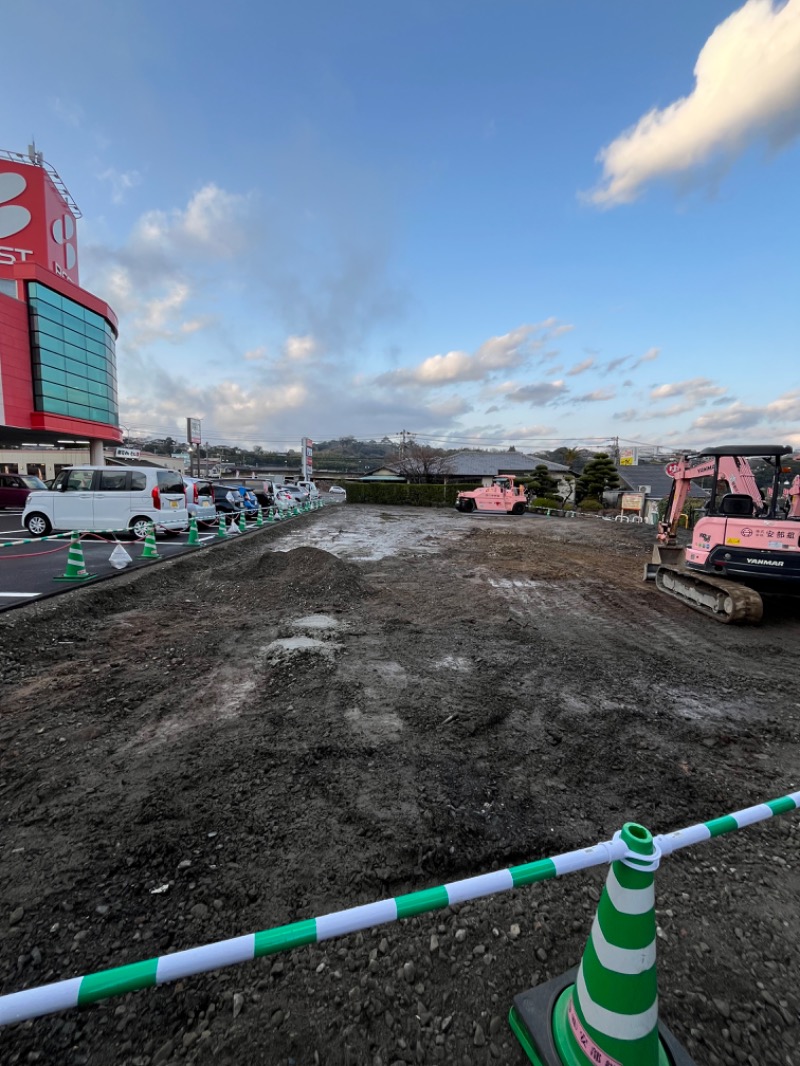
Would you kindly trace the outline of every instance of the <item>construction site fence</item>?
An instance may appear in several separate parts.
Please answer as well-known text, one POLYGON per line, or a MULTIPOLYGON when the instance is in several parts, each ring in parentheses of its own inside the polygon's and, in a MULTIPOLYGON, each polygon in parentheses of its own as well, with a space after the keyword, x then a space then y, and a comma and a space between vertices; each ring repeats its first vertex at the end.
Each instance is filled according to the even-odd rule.
POLYGON ((648 868, 642 865, 642 855, 631 853, 619 830, 610 840, 573 851, 406 894, 361 905, 284 925, 61 981, 0 996, 0 1026, 76 1007, 83 1007, 111 997, 183 979, 195 975, 339 937, 554 878, 633 857, 641 869, 656 870, 661 858, 685 847, 692 846, 800 808, 800 791, 653 838, 653 852, 648 868))

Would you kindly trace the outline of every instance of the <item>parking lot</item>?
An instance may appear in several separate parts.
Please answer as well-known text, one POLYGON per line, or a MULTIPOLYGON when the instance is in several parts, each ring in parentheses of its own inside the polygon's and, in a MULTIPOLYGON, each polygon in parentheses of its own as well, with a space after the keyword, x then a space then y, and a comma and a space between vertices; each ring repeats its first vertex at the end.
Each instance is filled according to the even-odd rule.
MULTIPOLYGON (((221 540, 214 528, 198 530, 199 544, 189 545, 189 531, 174 537, 157 536, 158 560, 147 557, 144 542, 136 540, 124 533, 115 534, 84 533, 81 537, 80 546, 89 579, 65 580, 70 542, 69 536, 32 540, 22 524, 22 511, 0 511, 0 544, 8 545, 0 548, 0 613, 33 601, 66 593, 76 587, 107 580, 139 568, 157 565, 161 561, 199 550, 221 540), (111 554, 120 544, 131 560, 118 569, 111 561, 111 554)), ((244 537, 249 535, 257 528, 255 520, 249 520, 244 537)), ((237 531, 229 533, 231 540, 243 535, 237 531)), ((265 525, 271 525, 267 517, 263 517, 265 525)))

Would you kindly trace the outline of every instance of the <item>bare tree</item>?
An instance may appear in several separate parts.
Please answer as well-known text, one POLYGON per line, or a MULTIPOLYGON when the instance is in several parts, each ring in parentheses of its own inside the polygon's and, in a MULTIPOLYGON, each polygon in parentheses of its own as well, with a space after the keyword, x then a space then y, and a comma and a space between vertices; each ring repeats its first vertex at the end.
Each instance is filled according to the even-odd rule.
POLYGON ((389 465, 411 483, 433 483, 440 482, 451 473, 450 458, 427 446, 420 445, 415 442, 411 441, 404 444, 401 450, 389 460, 389 465))

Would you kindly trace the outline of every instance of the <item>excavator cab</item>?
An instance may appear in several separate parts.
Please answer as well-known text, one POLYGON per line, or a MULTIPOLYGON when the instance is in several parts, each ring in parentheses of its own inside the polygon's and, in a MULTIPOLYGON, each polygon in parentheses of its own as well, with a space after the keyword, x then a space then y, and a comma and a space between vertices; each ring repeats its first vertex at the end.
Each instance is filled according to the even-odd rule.
POLYGON ((669 469, 674 479, 664 520, 660 524, 652 562, 645 567, 645 580, 655 579, 657 589, 722 622, 757 622, 762 616, 763 605, 759 590, 800 592, 800 490, 791 497, 789 509, 784 507, 781 494, 782 458, 793 450, 783 445, 745 445, 708 448, 695 456, 685 455, 669 469), (692 531, 691 544, 681 548, 677 542, 678 522, 694 479, 710 479, 710 497, 692 531), (769 488, 762 492, 748 460, 757 458, 772 468, 769 488))

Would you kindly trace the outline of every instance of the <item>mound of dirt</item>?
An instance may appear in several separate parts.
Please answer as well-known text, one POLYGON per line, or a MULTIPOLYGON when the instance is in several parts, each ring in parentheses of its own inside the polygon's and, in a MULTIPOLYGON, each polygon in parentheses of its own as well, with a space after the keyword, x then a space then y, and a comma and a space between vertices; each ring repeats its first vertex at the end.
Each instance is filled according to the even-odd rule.
POLYGON ((306 546, 287 551, 271 551, 263 553, 252 570, 256 581, 268 576, 271 602, 276 606, 289 605, 310 609, 343 607, 367 595, 368 589, 355 566, 323 550, 306 546))

